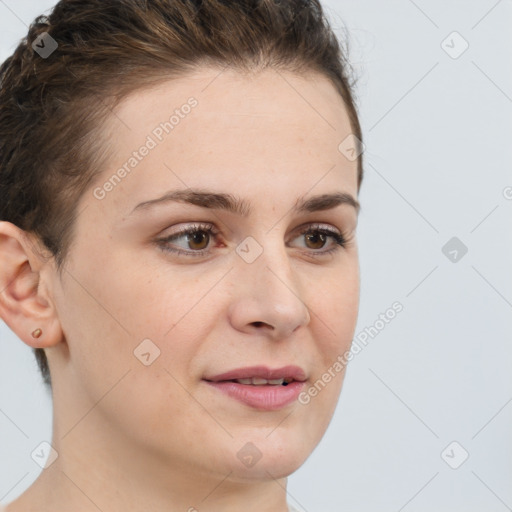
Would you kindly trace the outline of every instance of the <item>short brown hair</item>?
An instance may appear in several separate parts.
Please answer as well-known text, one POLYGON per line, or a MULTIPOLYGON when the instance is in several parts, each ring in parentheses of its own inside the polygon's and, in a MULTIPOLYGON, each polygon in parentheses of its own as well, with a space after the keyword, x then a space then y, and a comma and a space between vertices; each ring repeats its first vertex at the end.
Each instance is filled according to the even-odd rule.
MULTIPOLYGON (((76 204, 95 176, 102 171, 109 155, 106 137, 101 138, 101 125, 116 104, 129 94, 150 84, 186 75, 205 64, 244 70, 271 68, 302 74, 308 71, 316 71, 329 78, 346 105, 353 134, 362 142, 362 135, 352 91, 355 80, 345 54, 318 0, 60 0, 49 15, 38 15, 13 53, 0 67, 0 218, 36 235, 55 259, 57 268, 61 270, 72 240, 74 222, 77 216, 76 204), (46 33, 57 42, 58 48, 44 59, 33 46, 46 33)), ((35 355, 45 383, 52 386, 45 350, 37 348, 35 355)), ((358 157, 358 190, 362 180, 362 156, 358 157)))

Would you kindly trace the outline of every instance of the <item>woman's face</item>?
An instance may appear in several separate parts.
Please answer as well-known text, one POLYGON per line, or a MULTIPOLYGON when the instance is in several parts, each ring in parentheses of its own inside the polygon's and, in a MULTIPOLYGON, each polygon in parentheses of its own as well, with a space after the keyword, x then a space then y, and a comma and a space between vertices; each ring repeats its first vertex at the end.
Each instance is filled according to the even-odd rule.
POLYGON ((62 447, 88 438, 91 433, 110 450, 139 457, 143 455, 198 475, 217 474, 239 480, 286 476, 300 466, 320 440, 332 416, 342 384, 343 371, 332 371, 334 362, 349 349, 354 332, 359 302, 359 269, 356 239, 357 211, 349 196, 357 199, 357 161, 340 145, 351 133, 347 112, 339 95, 327 79, 314 73, 305 77, 269 70, 248 78, 229 70, 204 68, 193 75, 129 96, 115 111, 107 124, 112 152, 111 163, 80 200, 73 244, 61 279, 55 274, 51 289, 65 341, 47 352, 53 372, 55 425, 62 437, 62 447), (226 382, 232 378, 295 377, 289 385, 226 382), (331 378, 310 395, 307 390, 330 369, 331 378), (229 371, 258 366, 234 375, 221 376, 229 371), (197 230, 188 236, 180 231, 197 230))

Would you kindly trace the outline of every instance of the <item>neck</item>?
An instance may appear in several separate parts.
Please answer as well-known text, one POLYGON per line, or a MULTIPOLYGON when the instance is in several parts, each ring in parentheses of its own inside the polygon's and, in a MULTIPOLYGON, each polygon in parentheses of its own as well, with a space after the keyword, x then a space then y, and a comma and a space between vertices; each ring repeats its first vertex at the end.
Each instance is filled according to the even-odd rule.
POLYGON ((235 477, 233 471, 218 472, 199 467, 191 467, 187 461, 172 460, 135 443, 117 432, 110 432, 101 421, 101 417, 91 414, 87 421, 72 429, 63 429, 56 419, 63 416, 54 408, 54 428, 52 446, 58 453, 58 457, 39 477, 29 490, 8 507, 7 512, 25 512, 33 510, 40 512, 99 512, 139 512, 146 509, 155 512, 211 512, 221 510, 225 512, 288 512, 286 501, 286 478, 275 479, 266 471, 267 477, 251 478, 235 477))

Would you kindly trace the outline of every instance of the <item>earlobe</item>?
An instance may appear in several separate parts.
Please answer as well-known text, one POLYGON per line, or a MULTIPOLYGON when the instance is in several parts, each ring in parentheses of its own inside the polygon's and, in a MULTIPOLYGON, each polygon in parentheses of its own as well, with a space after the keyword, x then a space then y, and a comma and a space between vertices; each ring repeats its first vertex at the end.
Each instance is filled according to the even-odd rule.
POLYGON ((13 224, 5 221, 0 221, 0 316, 14 333, 25 343, 33 348, 45 348, 58 344, 62 338, 62 332, 55 307, 48 291, 48 285, 42 280, 50 278, 52 272, 42 272, 51 263, 35 250, 25 232, 13 224))

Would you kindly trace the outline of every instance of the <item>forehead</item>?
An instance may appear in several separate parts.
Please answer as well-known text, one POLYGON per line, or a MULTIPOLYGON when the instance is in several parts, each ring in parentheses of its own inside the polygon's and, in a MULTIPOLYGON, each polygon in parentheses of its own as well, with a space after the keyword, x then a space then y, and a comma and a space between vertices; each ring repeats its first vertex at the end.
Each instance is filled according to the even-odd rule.
POLYGON ((351 132, 350 121, 341 97, 328 79, 316 73, 300 76, 286 72, 270 70, 244 75, 231 69, 205 68, 187 76, 163 82, 153 87, 136 91, 120 103, 109 120, 113 154, 109 168, 103 175, 104 180, 123 165, 128 175, 116 189, 117 200, 133 204, 165 189, 203 186, 210 189, 235 187, 242 196, 257 191, 269 192, 269 182, 277 190, 287 190, 292 185, 305 191, 321 178, 326 187, 336 187, 356 195, 357 162, 348 160, 337 147, 351 132), (151 148, 135 156, 143 146, 151 148))
MULTIPOLYGON (((193 96, 206 105, 210 112, 239 113, 240 115, 261 113, 292 112, 319 117, 332 126, 339 122, 339 110, 343 110, 343 100, 331 82, 325 75, 312 71, 300 75, 287 71, 282 71, 271 68, 259 71, 243 72, 230 68, 202 67, 191 73, 172 79, 159 81, 156 85, 136 90, 124 98, 115 111, 119 116, 126 115, 132 118, 143 118, 146 114, 137 106, 168 108, 175 108, 175 103, 193 96)), ((165 114, 165 110, 158 110, 159 116, 165 114)))
POLYGON ((202 136, 222 131, 240 138, 249 131, 262 137, 267 133, 279 131, 281 140, 287 136, 306 141, 309 135, 319 134, 331 143, 351 132, 350 123, 346 109, 341 97, 329 80, 323 75, 312 72, 299 76, 291 73, 271 69, 244 74, 232 69, 204 68, 183 77, 162 82, 153 87, 135 91, 121 102, 111 115, 112 127, 122 136, 119 140, 130 146, 136 146, 142 136, 149 134, 159 125, 171 121, 173 139, 189 128, 188 136, 198 132, 202 136), (192 103, 196 104, 191 108, 187 105, 192 103), (284 133, 282 127, 288 128, 284 133))

